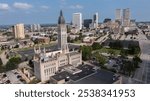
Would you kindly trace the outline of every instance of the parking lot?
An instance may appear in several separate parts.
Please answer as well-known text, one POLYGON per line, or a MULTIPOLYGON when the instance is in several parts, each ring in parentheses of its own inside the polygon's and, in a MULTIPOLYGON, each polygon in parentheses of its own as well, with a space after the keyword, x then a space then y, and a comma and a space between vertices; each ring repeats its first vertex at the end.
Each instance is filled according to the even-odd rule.
POLYGON ((5 73, 1 73, 0 76, 0 84, 24 84, 25 82, 19 72, 15 69, 16 70, 12 70, 5 73))

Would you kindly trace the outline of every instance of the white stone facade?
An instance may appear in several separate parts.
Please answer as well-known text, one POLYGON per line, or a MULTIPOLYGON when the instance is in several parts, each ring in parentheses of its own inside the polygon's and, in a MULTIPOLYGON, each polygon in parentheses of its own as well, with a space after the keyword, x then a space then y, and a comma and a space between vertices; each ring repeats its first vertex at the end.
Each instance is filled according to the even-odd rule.
POLYGON ((82 53, 77 50, 75 51, 69 51, 67 40, 67 32, 64 18, 61 11, 58 23, 58 49, 57 49, 54 51, 47 51, 44 47, 43 52, 40 48, 38 49, 34 49, 35 54, 34 59, 34 73, 37 79, 41 80, 41 82, 44 82, 50 80, 50 77, 54 75, 60 70, 63 69, 60 67, 64 67, 68 65, 72 65, 74 68, 82 64, 82 53))

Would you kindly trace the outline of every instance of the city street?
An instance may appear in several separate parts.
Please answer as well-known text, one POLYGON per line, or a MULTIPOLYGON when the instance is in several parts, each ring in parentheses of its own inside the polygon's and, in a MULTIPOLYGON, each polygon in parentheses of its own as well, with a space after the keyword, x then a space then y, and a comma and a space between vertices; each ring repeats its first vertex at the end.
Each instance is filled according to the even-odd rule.
POLYGON ((101 37, 96 41, 94 42, 97 42, 101 43, 107 40, 108 39, 108 35, 110 34, 107 34, 101 37))
POLYGON ((143 62, 140 64, 140 68, 137 69, 135 73, 134 78, 136 80, 143 81, 143 83, 150 83, 150 41, 148 40, 147 40, 146 36, 142 33, 143 32, 139 30, 139 40, 138 38, 141 50, 141 54, 140 58, 141 58, 143 62))

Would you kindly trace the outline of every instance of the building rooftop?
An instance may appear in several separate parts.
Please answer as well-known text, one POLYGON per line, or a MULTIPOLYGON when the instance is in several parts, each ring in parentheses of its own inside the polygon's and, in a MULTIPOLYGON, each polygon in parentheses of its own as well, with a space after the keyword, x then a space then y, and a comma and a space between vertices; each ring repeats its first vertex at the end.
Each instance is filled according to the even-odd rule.
POLYGON ((62 72, 51 77, 52 78, 56 80, 57 81, 59 81, 65 79, 71 75, 67 72, 65 71, 62 72))
MULTIPOLYGON (((16 51, 23 57, 25 57, 25 53, 26 54, 31 57, 33 57, 35 53, 34 54, 34 49, 30 49, 26 50, 16 51)), ((47 52, 58 51, 59 50, 57 46, 57 44, 56 44, 52 46, 45 47, 46 51, 47 52)), ((69 50, 78 49, 79 49, 80 46, 68 44, 68 46, 69 50)), ((44 48, 41 48, 42 52, 44 48)))
POLYGON ((71 84, 111 84, 119 80, 119 76, 115 76, 117 75, 113 73, 108 71, 102 70, 94 70, 92 66, 88 65, 82 65, 84 66, 80 66, 76 68, 82 70, 81 72, 74 74, 72 74, 66 71, 64 71, 53 76, 51 77, 54 79, 58 81, 62 80, 63 79, 68 79, 70 80, 66 83, 71 84))
POLYGON ((72 83, 79 84, 111 84, 119 80, 119 77, 115 77, 114 75, 116 74, 103 70, 98 70, 96 73, 85 78, 74 82, 70 82, 72 83))
POLYGON ((73 55, 79 54, 81 53, 75 51, 73 52, 68 53, 72 56, 73 55))

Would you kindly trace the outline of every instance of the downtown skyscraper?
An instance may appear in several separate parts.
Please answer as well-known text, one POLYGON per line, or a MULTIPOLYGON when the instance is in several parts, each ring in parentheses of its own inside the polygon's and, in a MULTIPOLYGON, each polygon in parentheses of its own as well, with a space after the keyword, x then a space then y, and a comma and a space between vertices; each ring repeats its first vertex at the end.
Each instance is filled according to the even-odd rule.
POLYGON ((72 23, 73 21, 73 28, 74 26, 77 30, 78 31, 82 29, 82 14, 80 13, 73 13, 73 18, 72 23))
POLYGON ((116 17, 115 19, 117 22, 118 20, 120 24, 125 27, 129 27, 130 25, 130 9, 128 8, 124 9, 123 10, 121 9, 116 9, 115 16, 116 17))
POLYGON ((20 23, 21 24, 17 24, 13 26, 13 31, 15 35, 15 38, 18 39, 24 39, 25 37, 25 35, 24 24, 20 23))
POLYGON ((116 15, 115 13, 116 20, 121 22, 122 20, 122 10, 120 9, 116 9, 116 13, 115 11, 116 15))
POLYGON ((123 10, 123 26, 127 27, 130 26, 130 9, 128 8, 124 9, 123 10))
POLYGON ((95 13, 93 17, 93 28, 97 28, 98 26, 98 22, 99 18, 98 13, 95 13))

